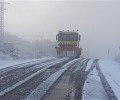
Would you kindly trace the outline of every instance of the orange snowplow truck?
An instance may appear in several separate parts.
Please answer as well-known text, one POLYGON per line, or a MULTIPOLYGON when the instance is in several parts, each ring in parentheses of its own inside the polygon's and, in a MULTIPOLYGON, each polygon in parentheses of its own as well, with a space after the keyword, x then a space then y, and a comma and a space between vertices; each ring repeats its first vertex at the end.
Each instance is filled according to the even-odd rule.
POLYGON ((57 56, 62 57, 66 57, 64 56, 71 57, 80 57, 81 53, 81 48, 79 46, 80 38, 80 34, 79 36, 78 32, 70 31, 58 31, 60 32, 56 35, 56 39, 58 46, 56 47, 57 55, 57 56))

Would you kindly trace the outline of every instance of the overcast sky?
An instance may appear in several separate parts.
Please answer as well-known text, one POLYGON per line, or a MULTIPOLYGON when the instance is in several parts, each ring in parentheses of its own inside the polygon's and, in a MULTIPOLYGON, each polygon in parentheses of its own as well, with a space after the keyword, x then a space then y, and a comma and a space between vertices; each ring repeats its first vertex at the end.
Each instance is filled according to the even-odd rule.
POLYGON ((53 1, 48 0, 50 1, 44 0, 46 1, 32 0, 23 0, 25 1, 20 0, 16 0, 10 1, 12 0, 5 0, 6 2, 8 1, 10 4, 4 6, 9 9, 5 11, 5 31, 15 35, 19 37, 21 37, 29 41, 34 41, 38 39, 41 39, 41 35, 44 39, 49 39, 53 41, 55 41, 55 37, 58 32, 58 30, 79 30, 79 34, 81 34, 81 44, 83 48, 83 54, 90 57, 106 57, 108 56, 107 51, 108 53, 108 49, 110 49, 110 55, 111 57, 115 56, 119 54, 119 50, 118 47, 120 44, 120 1, 111 1, 106 0, 92 1, 86 1, 88 0, 82 1, 66 1, 59 1, 61 0, 53 1))

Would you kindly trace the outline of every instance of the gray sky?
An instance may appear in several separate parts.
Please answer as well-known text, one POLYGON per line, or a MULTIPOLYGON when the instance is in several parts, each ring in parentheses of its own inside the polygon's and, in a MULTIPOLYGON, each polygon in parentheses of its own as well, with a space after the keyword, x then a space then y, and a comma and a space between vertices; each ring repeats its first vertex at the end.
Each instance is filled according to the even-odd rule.
POLYGON ((41 39, 41 35, 44 39, 49 39, 53 41, 55 41, 55 36, 58 32, 58 30, 77 30, 78 28, 80 35, 81 33, 81 44, 83 48, 83 54, 90 57, 107 57, 107 52, 109 48, 110 50, 110 55, 111 57, 115 56, 119 54, 119 50, 118 47, 120 44, 120 1, 107 1, 109 0, 90 1, 84 0, 86 1, 63 1, 57 0, 59 1, 53 1, 25 0, 24 1, 20 0, 12 0, 14 1, 8 0, 4 0, 9 2, 10 4, 5 7, 9 9, 5 12, 5 31, 23 38, 27 40, 32 41, 39 39, 41 39))

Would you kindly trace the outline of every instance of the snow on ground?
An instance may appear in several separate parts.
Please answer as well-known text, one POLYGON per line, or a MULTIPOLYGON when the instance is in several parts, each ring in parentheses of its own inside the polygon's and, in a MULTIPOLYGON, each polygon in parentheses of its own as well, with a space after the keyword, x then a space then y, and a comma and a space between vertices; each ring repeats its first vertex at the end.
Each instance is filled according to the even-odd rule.
POLYGON ((88 71, 88 69, 92 66, 94 59, 90 59, 87 64, 85 72, 86 71, 88 71))
POLYGON ((102 71, 110 85, 115 94, 118 99, 119 100, 120 100, 120 63, 118 63, 112 60, 107 60, 103 59, 105 60, 100 60, 99 63, 99 65, 102 71))
POLYGON ((47 91, 55 82, 62 74, 66 69, 67 71, 67 67, 68 69, 71 65, 80 60, 80 58, 73 60, 69 62, 63 66, 62 66, 61 70, 58 71, 53 74, 47 79, 42 83, 32 92, 30 92, 32 93, 28 95, 25 100, 40 100, 41 98, 47 91))
POLYGON ((65 60, 67 60, 67 58, 62 58, 64 59, 60 59, 47 63, 45 63, 40 67, 47 66, 45 67, 40 70, 39 70, 26 78, 18 82, 12 86, 0 92, 0 97, 4 95, 5 93, 10 91, 14 89, 20 85, 24 83, 32 78, 37 75, 44 71, 48 68, 57 63, 59 63, 65 60))
POLYGON ((0 66, 5 64, 17 62, 22 61, 20 60, 0 60, 0 66))
MULTIPOLYGON (((17 60, 0 60, 0 69, 8 67, 13 66, 20 64, 31 62, 38 61, 42 61, 56 59, 53 57, 45 57, 43 58, 38 59, 24 60, 25 61, 17 60)), ((67 59, 67 58, 66 57, 66 59, 67 59)))
POLYGON ((108 100, 104 89, 101 82, 100 78, 96 69, 95 67, 94 69, 88 76, 85 83, 83 90, 83 95, 82 100, 108 100))

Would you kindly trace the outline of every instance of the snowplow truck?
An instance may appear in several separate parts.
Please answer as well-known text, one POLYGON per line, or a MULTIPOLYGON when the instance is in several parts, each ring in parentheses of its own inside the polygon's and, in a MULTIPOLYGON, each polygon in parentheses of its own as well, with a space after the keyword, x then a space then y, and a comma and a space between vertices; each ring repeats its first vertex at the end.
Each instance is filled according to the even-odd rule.
POLYGON ((55 47, 57 52, 57 56, 60 57, 78 57, 76 58, 80 57, 81 53, 81 49, 82 50, 79 46, 80 38, 80 34, 79 36, 78 32, 70 31, 59 31, 57 35, 56 36, 56 40, 58 45, 59 46, 55 47))

